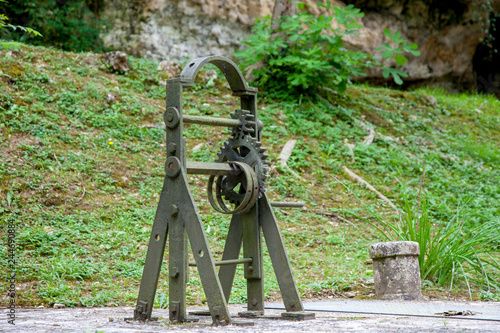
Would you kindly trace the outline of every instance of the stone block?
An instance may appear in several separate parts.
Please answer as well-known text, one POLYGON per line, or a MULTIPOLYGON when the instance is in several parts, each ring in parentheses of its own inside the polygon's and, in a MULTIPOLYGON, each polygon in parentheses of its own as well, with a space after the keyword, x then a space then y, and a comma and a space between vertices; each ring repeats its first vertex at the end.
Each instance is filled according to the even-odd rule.
POLYGON ((420 252, 418 243, 406 241, 399 241, 395 242, 387 242, 374 244, 370 248, 370 256, 373 260, 373 266, 375 290, 377 296, 383 299, 389 300, 393 299, 406 300, 418 300, 422 299, 420 274, 418 258, 420 252))

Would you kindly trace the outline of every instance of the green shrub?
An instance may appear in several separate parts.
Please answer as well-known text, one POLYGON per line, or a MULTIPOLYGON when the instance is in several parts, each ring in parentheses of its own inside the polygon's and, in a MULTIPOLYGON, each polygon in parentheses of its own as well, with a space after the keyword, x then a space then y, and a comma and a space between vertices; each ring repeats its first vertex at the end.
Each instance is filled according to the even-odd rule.
MULTIPOLYGON (((6 28, 8 28, 14 31, 18 30, 25 33, 29 34, 35 37, 41 37, 42 35, 37 31, 31 28, 22 26, 18 26, 7 23, 9 19, 5 14, 0 14, 0 37, 2 33, 2 32, 6 30, 6 28)), ((0 46, 7 48, 11 47, 16 45, 16 43, 10 42, 0 42, 0 46)), ((0 0, 0 6, 2 5, 1 2, 5 3, 8 2, 4 0, 0 0)))
MULTIPOLYGON (((262 61, 265 66, 255 69, 252 73, 261 88, 277 92, 282 91, 284 95, 315 94, 319 88, 323 86, 330 87, 340 92, 345 90, 350 77, 361 74, 369 56, 359 51, 351 51, 344 48, 342 39, 343 35, 356 33, 361 26, 353 19, 364 16, 350 4, 347 8, 334 7, 335 16, 341 25, 345 26, 345 31, 331 29, 331 24, 334 16, 323 16, 315 17, 307 12, 301 11, 296 15, 280 19, 280 26, 275 39, 271 41, 271 20, 270 16, 263 17, 258 20, 253 28, 253 33, 245 42, 249 47, 245 50, 235 55, 242 60, 243 67, 250 66, 262 61)), ((332 9, 328 3, 327 8, 332 9)))
MULTIPOLYGON (((270 16, 259 18, 252 29, 253 34, 243 41, 248 47, 244 50, 236 53, 236 57, 240 59, 243 67, 251 69, 251 74, 258 83, 259 87, 265 91, 272 92, 277 97, 309 95, 314 95, 321 89, 333 89, 339 93, 344 92, 351 78, 364 75, 363 69, 381 65, 367 53, 345 49, 343 36, 357 34, 362 26, 355 20, 365 15, 352 5, 344 7, 334 7, 329 0, 326 4, 318 3, 318 5, 332 12, 332 15, 321 15, 317 17, 305 11, 302 3, 298 4, 298 14, 284 17, 278 20, 280 24, 278 30, 272 31, 271 26, 272 22, 270 16), (332 30, 332 20, 336 20, 340 27, 332 30)), ((418 55, 416 44, 407 45, 406 41, 401 39, 398 32, 393 35, 389 32, 385 34, 393 41, 393 47, 386 43, 383 47, 385 58, 394 57, 400 66, 407 60, 401 53, 408 52, 418 55)), ((384 76, 392 75, 396 83, 402 84, 400 77, 406 74, 396 69, 385 69, 384 76)))
POLYGON ((0 30, 0 38, 36 45, 50 45, 64 50, 80 52, 85 51, 93 51, 97 52, 105 50, 99 37, 100 27, 103 23, 96 17, 98 16, 89 9, 89 4, 94 3, 84 0, 67 1, 49 0, 31 0, 27 1, 17 1, 9 3, 4 2, 0 2, 0 12, 9 18, 13 26, 28 26, 40 32, 44 38, 35 38, 36 36, 26 34, 22 31, 18 29, 8 30, 0 30))

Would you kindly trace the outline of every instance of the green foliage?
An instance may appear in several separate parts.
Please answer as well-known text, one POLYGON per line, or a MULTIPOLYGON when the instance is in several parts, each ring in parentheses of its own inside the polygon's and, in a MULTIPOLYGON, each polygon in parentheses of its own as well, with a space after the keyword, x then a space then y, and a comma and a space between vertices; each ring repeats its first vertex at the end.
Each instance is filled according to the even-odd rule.
POLYGON ((467 216, 461 216, 464 206, 459 207, 451 220, 443 224, 439 224, 432 220, 427 200, 418 196, 416 203, 412 203, 407 195, 403 192, 403 209, 397 217, 391 220, 370 209, 370 215, 376 222, 359 217, 376 229, 379 235, 383 241, 411 241, 419 243, 420 250, 419 261, 420 272, 422 280, 428 280, 439 285, 453 284, 456 279, 461 278, 468 284, 471 298, 470 285, 471 281, 487 290, 500 289, 500 283, 491 278, 491 272, 500 270, 500 265, 492 256, 500 253, 497 247, 500 242, 500 234, 498 230, 499 220, 467 227, 464 222, 467 216))
POLYGON ((0 38, 11 40, 17 42, 27 43, 37 45, 49 45, 66 50, 81 52, 82 51, 93 51, 97 52, 105 50, 99 37, 100 29, 104 22, 98 19, 97 13, 93 13, 88 7, 95 2, 84 0, 68 1, 46 0, 30 0, 28 1, 17 1, 7 4, 0 3, 0 12, 4 12, 10 19, 15 29, 9 31, 0 29, 0 38), (33 33, 30 35, 26 35, 20 26, 28 26, 33 28, 25 31, 33 33), (44 38, 37 38, 35 30, 40 32, 44 38))
MULTIPOLYGON (((6 22, 10 19, 4 14, 0 14, 0 37, 3 29, 9 28, 13 30, 14 31, 19 30, 33 36, 38 37, 42 37, 42 35, 37 31, 31 28, 17 25, 13 25, 6 22)), ((14 47, 18 45, 18 43, 10 42, 6 42, 0 41, 0 46, 7 48, 9 48, 14 47)), ((0 4, 1 6, 1 2, 7 3, 7 0, 0 0, 0 4)))
MULTIPOLYGON (((355 34, 361 27, 354 19, 364 16, 359 10, 350 5, 344 8, 333 7, 329 1, 324 7, 334 11, 335 15, 316 17, 302 10, 292 17, 284 17, 279 20, 280 26, 274 33, 271 29, 272 19, 268 16, 259 18, 252 29, 253 33, 244 43, 250 47, 235 55, 242 60, 242 66, 247 67, 263 61, 264 67, 255 69, 252 73, 262 89, 279 92, 283 95, 298 96, 306 94, 313 95, 323 86, 332 88, 340 92, 344 92, 351 76, 362 75, 362 71, 369 57, 360 51, 350 51, 344 47, 342 39, 344 35, 355 34), (332 29, 331 24, 335 18, 343 28, 332 29)), ((299 8, 303 10, 303 4, 299 4, 299 8)))
MULTIPOLYGON (((388 43, 384 43, 384 45, 376 50, 384 51, 383 52, 382 56, 389 59, 394 58, 398 66, 402 66, 409 62, 408 58, 403 55, 403 53, 410 53, 415 56, 419 56, 421 51, 418 51, 418 45, 414 43, 410 44, 403 38, 401 38, 400 34, 397 30, 393 35, 389 29, 384 29, 384 35, 387 36, 393 43, 393 47, 388 43)), ((408 75, 404 72, 395 68, 384 68, 383 73, 384 78, 388 78, 390 74, 396 83, 400 85, 403 84, 401 77, 407 77, 408 75)))
MULTIPOLYGON (((280 97, 308 95, 315 95, 319 90, 332 89, 339 93, 343 93, 353 77, 365 75, 363 71, 368 68, 380 65, 377 60, 360 51, 353 51, 345 48, 343 40, 345 36, 358 34, 362 26, 356 19, 363 17, 363 13, 352 5, 341 7, 333 6, 329 0, 326 4, 319 2, 318 6, 323 7, 333 14, 316 16, 307 12, 303 3, 298 3, 298 14, 281 18, 274 23, 279 23, 279 28, 273 31, 270 16, 259 18, 252 29, 253 34, 243 42, 248 46, 245 50, 236 53, 236 57, 241 60, 243 67, 250 68, 251 74, 262 90, 272 92, 276 96, 280 97), (338 28, 332 28, 333 20, 338 24, 338 28)), ((394 47, 386 44, 385 58, 394 57, 400 66, 409 60, 401 54, 408 52, 418 56, 416 44, 408 45, 406 41, 401 38, 399 32, 392 34, 388 31, 386 35, 394 42, 394 47)), ((391 68, 384 68, 384 77, 392 76, 397 84, 402 84, 401 76, 407 76, 404 72, 391 68)))
MULTIPOLYGON (((97 55, 63 52, 50 48, 21 45, 16 53, 0 49, 0 67, 6 76, 0 76, 0 146, 5 156, 0 162, 0 226, 10 215, 16 218, 19 266, 19 305, 31 306, 61 303, 71 306, 135 305, 152 225, 164 177, 165 135, 163 120, 166 74, 159 71, 155 61, 130 57, 130 71, 122 75, 110 74, 97 55)), ((452 95, 438 90, 419 90, 411 93, 352 84, 343 96, 331 95, 329 102, 259 100, 259 118, 264 124, 262 142, 268 149, 271 165, 277 165, 278 155, 288 139, 298 140, 286 167, 273 167, 266 193, 272 201, 305 201, 307 210, 275 210, 300 292, 310 297, 318 294, 325 296, 334 288, 341 293, 374 273, 364 264, 368 256, 367 248, 374 240, 374 230, 345 214, 348 207, 363 216, 365 209, 335 181, 334 176, 349 182, 341 167, 345 164, 397 204, 402 204, 404 195, 416 203, 419 174, 427 167, 426 197, 428 217, 435 227, 453 219, 460 202, 466 203, 467 217, 462 224, 463 235, 473 228, 495 220, 500 214, 500 172, 497 167, 500 160, 500 103, 496 98, 471 95, 452 95), (367 131, 359 122, 372 126, 376 134, 372 145, 363 144, 367 131), (356 146, 351 153, 345 145, 346 141, 356 146), (392 182, 397 178, 411 190, 405 190, 402 184, 392 182)), ((238 103, 221 74, 212 85, 199 83, 183 92, 183 113, 228 118, 238 103)), ((206 201, 206 176, 189 175, 188 181, 216 260, 222 256, 230 218, 213 212, 206 201)), ((230 130, 184 124, 188 160, 213 161, 230 130)), ((353 193, 382 215, 389 211, 384 203, 359 184, 351 184, 353 193)), ((202 304, 203 291, 195 268, 190 268, 187 304, 202 304)), ((239 265, 230 302, 245 302, 246 282, 243 277, 243 267, 239 265)), ((266 295, 275 296, 278 290, 268 255, 264 253, 266 295)), ((166 307, 168 291, 167 279, 160 279, 155 307, 166 307)), ((474 296, 492 300, 491 292, 478 289, 468 276, 474 296)), ((7 271, 0 271, 0 292, 6 292, 7 271)), ((6 265, 6 249, 0 246, 0 266, 6 265)), ((362 294, 369 295, 374 289, 357 284, 362 294)), ((500 281, 497 269, 490 278, 500 281)), ((4 228, 0 228, 0 239, 6 237, 4 228)), ((161 276, 169 276, 163 264, 161 276)), ((461 279, 457 286, 465 287, 461 279)))

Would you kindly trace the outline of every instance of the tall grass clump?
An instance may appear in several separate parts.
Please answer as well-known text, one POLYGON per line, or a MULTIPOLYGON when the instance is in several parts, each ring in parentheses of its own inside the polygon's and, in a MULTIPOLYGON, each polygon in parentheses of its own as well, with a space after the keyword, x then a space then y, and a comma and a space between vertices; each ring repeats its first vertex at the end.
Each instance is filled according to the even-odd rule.
POLYGON ((416 203, 411 202, 407 193, 403 193, 403 206, 398 215, 391 218, 387 218, 368 208, 370 217, 364 218, 356 214, 355 215, 376 229, 378 235, 382 241, 411 241, 419 243, 420 250, 419 261, 421 278, 441 286, 449 285, 451 290, 455 281, 462 280, 466 283, 470 295, 472 295, 471 284, 490 291, 500 289, 500 282, 491 276, 494 271, 498 274, 500 266, 496 258, 500 253, 500 219, 481 224, 466 227, 466 216, 464 208, 466 203, 457 209, 457 213, 447 223, 439 224, 434 222, 430 213, 431 209, 422 193, 422 183, 421 184, 416 203))

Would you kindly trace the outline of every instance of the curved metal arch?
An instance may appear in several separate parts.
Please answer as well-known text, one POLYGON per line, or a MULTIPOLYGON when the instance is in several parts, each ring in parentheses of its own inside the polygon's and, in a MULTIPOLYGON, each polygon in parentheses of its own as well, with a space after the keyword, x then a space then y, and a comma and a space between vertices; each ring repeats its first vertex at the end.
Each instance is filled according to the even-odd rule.
POLYGON ((221 56, 208 56, 191 60, 184 68, 179 76, 180 82, 183 86, 190 86, 194 84, 195 78, 200 70, 205 64, 210 63, 218 67, 222 71, 228 82, 232 91, 236 95, 255 95, 257 92, 257 88, 249 87, 241 72, 236 64, 228 58, 221 56))

